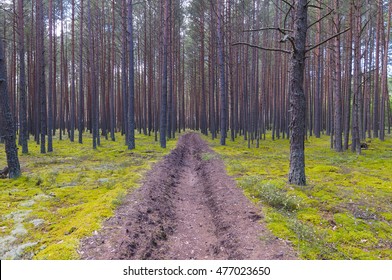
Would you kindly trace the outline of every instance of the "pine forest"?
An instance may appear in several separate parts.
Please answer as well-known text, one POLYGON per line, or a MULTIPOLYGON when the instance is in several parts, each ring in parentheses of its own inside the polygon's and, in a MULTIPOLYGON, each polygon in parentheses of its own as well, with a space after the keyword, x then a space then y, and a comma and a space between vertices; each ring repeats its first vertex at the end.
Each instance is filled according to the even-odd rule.
POLYGON ((277 259, 392 260, 392 255, 392 93, 392 2, 387 0, 32 0, 0 0, 0 259, 94 259, 153 259, 174 260, 277 259))

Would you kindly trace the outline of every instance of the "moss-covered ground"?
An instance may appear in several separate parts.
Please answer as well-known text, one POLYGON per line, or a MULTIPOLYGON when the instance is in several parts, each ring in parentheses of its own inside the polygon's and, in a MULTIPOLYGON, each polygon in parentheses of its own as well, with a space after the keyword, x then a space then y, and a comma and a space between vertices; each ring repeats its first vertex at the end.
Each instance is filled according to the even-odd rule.
MULTIPOLYGON (((29 142, 29 154, 19 156, 22 168, 23 176, 16 180, 0 180, 0 259, 79 259, 77 249, 82 238, 92 234, 101 227, 103 221, 113 215, 114 210, 121 202, 127 193, 133 190, 141 183, 141 179, 153 162, 158 161, 175 146, 176 140, 168 141, 166 149, 161 149, 159 143, 155 142, 153 136, 136 135, 136 150, 128 151, 122 136, 116 134, 117 142, 101 139, 101 146, 96 150, 92 150, 92 139, 86 134, 83 145, 67 140, 54 139, 54 153, 40 154, 39 146, 33 142, 29 142)), ((4 145, 0 144, 0 169, 6 165, 4 145)))
POLYGON ((359 156, 351 152, 337 153, 330 149, 330 138, 324 135, 320 140, 312 137, 306 141, 306 166, 307 186, 301 187, 287 184, 287 177, 289 166, 289 141, 283 139, 273 141, 269 139, 260 142, 260 147, 247 149, 247 142, 240 137, 234 142, 227 141, 227 146, 220 146, 218 140, 213 141, 206 137, 213 148, 225 162, 229 173, 237 180, 238 184, 255 203, 262 203, 265 217, 268 227, 275 235, 292 243, 302 259, 392 259, 392 137, 387 137, 385 143, 372 138, 368 148, 359 156))

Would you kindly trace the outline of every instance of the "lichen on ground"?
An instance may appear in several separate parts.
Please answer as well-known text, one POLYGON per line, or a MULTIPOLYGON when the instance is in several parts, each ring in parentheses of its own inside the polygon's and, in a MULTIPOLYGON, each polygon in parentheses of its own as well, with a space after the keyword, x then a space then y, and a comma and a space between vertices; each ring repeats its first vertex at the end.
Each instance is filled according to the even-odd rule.
MULTIPOLYGON (((0 259, 79 259, 77 250, 80 240, 98 230, 104 220, 111 216, 127 193, 138 187, 143 176, 153 163, 158 161, 175 146, 176 140, 167 141, 168 149, 161 149, 152 136, 136 135, 136 150, 128 151, 124 139, 120 134, 116 135, 117 141, 101 140, 101 146, 96 150, 92 150, 92 140, 87 133, 84 139, 84 144, 72 143, 67 139, 61 141, 54 137, 54 153, 40 154, 39 146, 33 142, 29 143, 29 154, 25 155, 20 154, 23 176, 15 180, 0 180, 0 259)), ((0 164, 6 165, 4 147, 0 145, 0 164)))
POLYGON ((227 146, 220 146, 218 140, 213 141, 209 138, 204 137, 225 162, 229 173, 234 177, 247 196, 256 203, 262 203, 265 217, 268 227, 275 235, 288 241, 297 249, 300 256, 305 259, 392 259, 392 172, 392 139, 389 135, 384 142, 374 139, 368 139, 369 149, 363 151, 360 156, 350 152, 338 153, 330 149, 330 137, 324 136, 320 139, 310 137, 306 142, 306 166, 307 186, 301 187, 287 184, 289 164, 289 141, 284 139, 272 140, 268 135, 266 140, 260 142, 260 147, 256 149, 255 144, 249 149, 241 136, 235 142, 227 141, 227 146))

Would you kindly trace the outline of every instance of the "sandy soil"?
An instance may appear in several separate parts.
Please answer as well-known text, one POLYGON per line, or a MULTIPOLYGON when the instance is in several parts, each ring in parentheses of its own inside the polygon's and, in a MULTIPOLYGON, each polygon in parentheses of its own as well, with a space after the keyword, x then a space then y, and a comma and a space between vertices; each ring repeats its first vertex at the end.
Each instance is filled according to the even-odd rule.
POLYGON ((223 163, 218 157, 196 133, 189 133, 179 139, 177 147, 148 173, 142 187, 128 195, 113 217, 105 222, 101 231, 82 241, 79 252, 82 259, 164 259, 169 260, 182 259, 296 259, 295 253, 285 242, 273 236, 266 228, 262 220, 261 210, 247 199, 227 174, 223 163))

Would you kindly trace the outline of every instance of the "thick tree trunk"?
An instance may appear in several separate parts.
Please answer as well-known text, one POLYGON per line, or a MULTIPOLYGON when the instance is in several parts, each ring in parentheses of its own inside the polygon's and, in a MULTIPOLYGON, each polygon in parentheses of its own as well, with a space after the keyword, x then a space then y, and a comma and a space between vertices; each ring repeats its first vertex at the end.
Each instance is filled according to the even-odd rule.
POLYGON ((3 119, 3 126, 2 133, 4 133, 3 137, 5 142, 5 147, 8 167, 9 169, 9 178, 15 178, 20 177, 21 173, 16 143, 16 136, 15 125, 11 111, 8 93, 7 86, 7 76, 6 69, 5 56, 2 39, 0 39, 0 101, 0 118, 3 119))
POLYGON ((291 122, 290 123, 290 158, 289 183, 299 185, 306 185, 305 166, 305 155, 304 151, 306 110, 306 101, 303 87, 304 77, 305 60, 307 28, 307 15, 308 7, 307 0, 298 0, 295 5, 294 42, 294 49, 292 54, 291 63, 290 99, 291 122))

